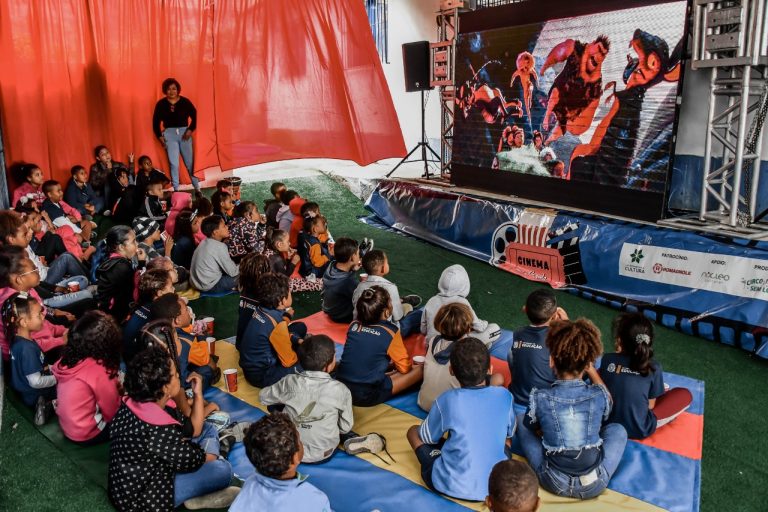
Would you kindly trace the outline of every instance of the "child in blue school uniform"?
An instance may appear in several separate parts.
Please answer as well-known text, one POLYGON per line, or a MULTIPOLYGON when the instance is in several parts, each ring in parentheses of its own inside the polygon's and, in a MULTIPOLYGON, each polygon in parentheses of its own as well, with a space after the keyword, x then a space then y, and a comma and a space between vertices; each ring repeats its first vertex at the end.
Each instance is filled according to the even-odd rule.
POLYGON ((52 411, 51 401, 56 397, 56 378, 47 371, 42 350, 36 342, 32 340, 32 333, 42 330, 44 318, 42 306, 37 300, 23 292, 13 293, 2 305, 2 318, 6 331, 7 339, 11 340, 10 354, 11 358, 11 385, 19 394, 26 405, 35 409, 34 423, 39 426, 44 424, 52 411))
POLYGON ((524 310, 529 320, 530 324, 513 332, 512 346, 507 356, 511 377, 510 389, 517 404, 528 405, 530 392, 533 388, 542 389, 548 388, 557 379, 549 363, 549 351, 546 345, 546 339, 551 321, 568 319, 566 312, 558 306, 555 294, 551 290, 543 289, 537 289, 527 297, 524 310))
POLYGON ((550 327, 546 342, 557 379, 549 388, 533 390, 530 395, 528 409, 517 420, 522 424, 518 434, 523 454, 538 477, 542 487, 555 495, 583 499, 594 498, 603 492, 619 464, 627 441, 627 433, 622 425, 615 423, 602 424, 610 417, 611 400, 606 389, 600 384, 588 384, 582 379, 587 372, 593 382, 601 382, 592 364, 603 351, 599 330, 588 319, 579 319, 573 322, 567 321, 553 323, 550 327))
POLYGON ((420 382, 423 378, 423 365, 414 366, 402 339, 399 329, 396 324, 388 320, 392 311, 392 305, 388 291, 379 286, 374 286, 363 291, 356 305, 357 319, 350 324, 342 357, 336 377, 351 390, 353 406, 373 406, 384 402, 393 396, 420 382))
POLYGON ((660 427, 669 423, 687 409, 692 404, 692 394, 687 388, 674 388, 665 392, 661 365, 653 359, 653 346, 654 332, 652 323, 640 313, 626 313, 617 317, 613 325, 616 353, 606 354, 602 359, 599 373, 612 397, 614 402, 608 421, 623 425, 630 439, 643 439, 651 435, 660 427))
POLYGON ((506 454, 516 427, 513 397, 504 387, 487 386, 487 380, 491 373, 491 361, 488 349, 479 339, 469 337, 454 343, 450 356, 450 370, 460 383, 461 388, 448 390, 438 397, 432 406, 427 417, 421 425, 414 425, 408 430, 407 437, 419 460, 423 482, 432 490, 456 498, 474 501, 484 501, 488 493, 488 477, 496 463, 508 458, 506 454))
POLYGON ((162 269, 152 269, 143 273, 139 279, 138 290, 138 301, 123 329, 123 358, 127 363, 140 349, 136 339, 140 331, 150 321, 150 307, 152 302, 163 295, 174 292, 172 277, 169 271, 162 269))
POLYGON ((304 448, 297 430, 288 415, 279 412, 265 416, 251 425, 246 432, 244 442, 247 456, 256 469, 255 473, 246 480, 238 496, 229 508, 229 512, 259 512, 263 511, 278 512, 332 512, 328 496, 307 481, 308 476, 298 473, 297 468, 304 456, 304 448))
POLYGON ((306 325, 300 322, 290 323, 293 315, 292 300, 289 282, 286 276, 273 273, 267 273, 259 277, 255 287, 255 299, 257 304, 240 338, 235 341, 240 355, 239 363, 248 382, 254 386, 262 388, 276 383, 284 376, 301 369, 298 360, 296 350, 307 333, 306 325))
POLYGON ((238 312, 238 319, 236 331, 236 345, 240 341, 251 318, 258 305, 256 298, 258 290, 256 286, 259 278, 264 274, 270 272, 270 261, 268 257, 263 254, 255 253, 249 253, 243 257, 239 264, 239 277, 238 286, 240 297, 238 312))

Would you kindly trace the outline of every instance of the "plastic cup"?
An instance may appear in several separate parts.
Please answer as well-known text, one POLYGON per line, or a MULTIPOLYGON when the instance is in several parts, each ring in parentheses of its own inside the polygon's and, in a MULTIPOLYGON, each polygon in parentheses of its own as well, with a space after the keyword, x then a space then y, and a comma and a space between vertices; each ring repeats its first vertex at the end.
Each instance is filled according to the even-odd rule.
POLYGON ((71 281, 67 283, 67 287, 70 293, 72 293, 80 291, 80 287, 79 282, 75 281, 71 281))
POLYGON ((425 363, 426 359, 425 356, 416 355, 414 356, 413 357, 413 362, 420 365, 425 363))
POLYGON ((238 382, 237 369, 226 369, 223 373, 225 377, 227 391, 231 393, 236 392, 238 388, 238 382))
POLYGON ((209 354, 214 355, 215 355, 215 348, 216 338, 214 337, 207 337, 206 340, 209 350, 209 354))
POLYGON ((209 336, 213 335, 214 331, 214 317, 206 317, 201 320, 205 323, 207 333, 209 336))
POLYGON ((358 276, 360 277, 360 281, 363 282, 367 280, 368 276, 368 274, 366 273, 362 273, 358 276))

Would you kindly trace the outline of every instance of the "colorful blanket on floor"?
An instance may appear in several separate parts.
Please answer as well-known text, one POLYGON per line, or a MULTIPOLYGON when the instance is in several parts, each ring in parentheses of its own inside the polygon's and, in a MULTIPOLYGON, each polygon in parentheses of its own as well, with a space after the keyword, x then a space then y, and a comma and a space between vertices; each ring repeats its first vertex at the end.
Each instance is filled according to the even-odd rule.
MULTIPOLYGON (((329 462, 319 465, 302 465, 299 471, 309 475, 312 483, 326 493, 337 512, 424 510, 456 511, 465 510, 483 510, 482 504, 451 499, 429 491, 421 480, 418 462, 405 437, 406 429, 427 416, 416 404, 416 393, 408 393, 374 407, 354 409, 355 431, 359 433, 377 432, 386 436, 388 449, 396 461, 389 465, 370 455, 350 456, 340 451, 329 462)), ((555 496, 541 489, 544 510, 600 511, 621 510, 650 511, 654 510, 695 511, 699 509, 701 458, 703 435, 704 382, 665 372, 665 382, 674 387, 683 386, 691 390, 694 400, 690 410, 643 442, 629 441, 622 461, 607 490, 596 499, 583 502, 555 496)), ((231 394, 225 392, 224 382, 207 392, 207 398, 216 402, 236 420, 255 420, 265 414, 265 409, 258 401, 258 389, 249 385, 239 371, 238 392, 231 394)), ((307 324, 309 332, 327 334, 337 343, 337 354, 342 352, 347 326, 333 323, 322 312, 301 320, 307 324)), ((511 332, 505 330, 502 338, 495 343, 491 350, 494 368, 510 378, 505 357, 511 343, 511 332)), ((239 477, 246 478, 254 471, 241 445, 237 445, 229 457, 239 477)), ((218 342, 216 348, 221 368, 238 368, 238 352, 230 343, 218 342)), ((423 336, 410 336, 405 343, 412 355, 424 354, 425 348, 423 336)))

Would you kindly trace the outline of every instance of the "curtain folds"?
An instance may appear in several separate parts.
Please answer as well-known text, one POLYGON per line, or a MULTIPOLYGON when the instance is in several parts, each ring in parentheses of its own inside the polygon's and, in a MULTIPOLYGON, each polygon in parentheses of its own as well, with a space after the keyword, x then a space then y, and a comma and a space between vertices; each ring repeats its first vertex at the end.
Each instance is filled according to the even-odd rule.
POLYGON ((0 0, 0 63, 3 73, 0 83, 1 119, 9 163, 23 161, 39 163, 47 177, 67 181, 71 165, 92 163, 94 147, 103 143, 111 149, 114 159, 125 161, 129 152, 149 155, 157 167, 168 169, 164 151, 153 135, 151 121, 155 102, 162 97, 161 80, 173 76, 182 84, 182 95, 190 98, 198 109, 198 127, 195 137, 196 169, 220 166, 224 170, 257 163, 294 158, 322 157, 354 160, 361 164, 406 154, 403 139, 362 3, 358 0, 130 0, 36 0, 32 2, 0 0))

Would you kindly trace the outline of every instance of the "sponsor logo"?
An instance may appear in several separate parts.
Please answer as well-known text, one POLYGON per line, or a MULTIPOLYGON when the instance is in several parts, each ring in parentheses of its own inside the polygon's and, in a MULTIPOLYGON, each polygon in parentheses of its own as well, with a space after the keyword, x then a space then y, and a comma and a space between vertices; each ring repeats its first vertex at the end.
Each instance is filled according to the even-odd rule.
POLYGON ((636 248, 634 252, 630 255, 631 261, 631 263, 639 264, 644 257, 642 249, 638 248, 636 248))
POLYGON ((660 263, 655 263, 653 267, 653 272, 657 274, 668 273, 689 276, 692 274, 690 270, 679 269, 667 267, 660 263))
POLYGON ((653 272, 657 274, 661 273, 663 270, 663 265, 659 263, 656 263, 653 267, 653 272))
POLYGON ((750 279, 742 279, 742 283, 745 289, 750 292, 764 293, 768 293, 768 279, 760 278, 752 278, 750 279))
POLYGON ((755 264, 754 267, 755 270, 759 270, 768 271, 768 265, 755 264))
POLYGON ((715 282, 722 283, 730 281, 730 275, 725 273, 721 273, 709 271, 705 271, 701 273, 701 278, 707 281, 711 282, 715 282))
POLYGON ((689 260, 687 256, 676 253, 672 253, 662 252, 661 256, 667 258, 672 259, 676 259, 685 261, 689 260))
POLYGON ((629 255, 630 259, 630 263, 626 263, 624 266, 624 271, 629 273, 644 274, 646 270, 640 265, 644 257, 643 250, 642 248, 636 247, 633 252, 629 255))

